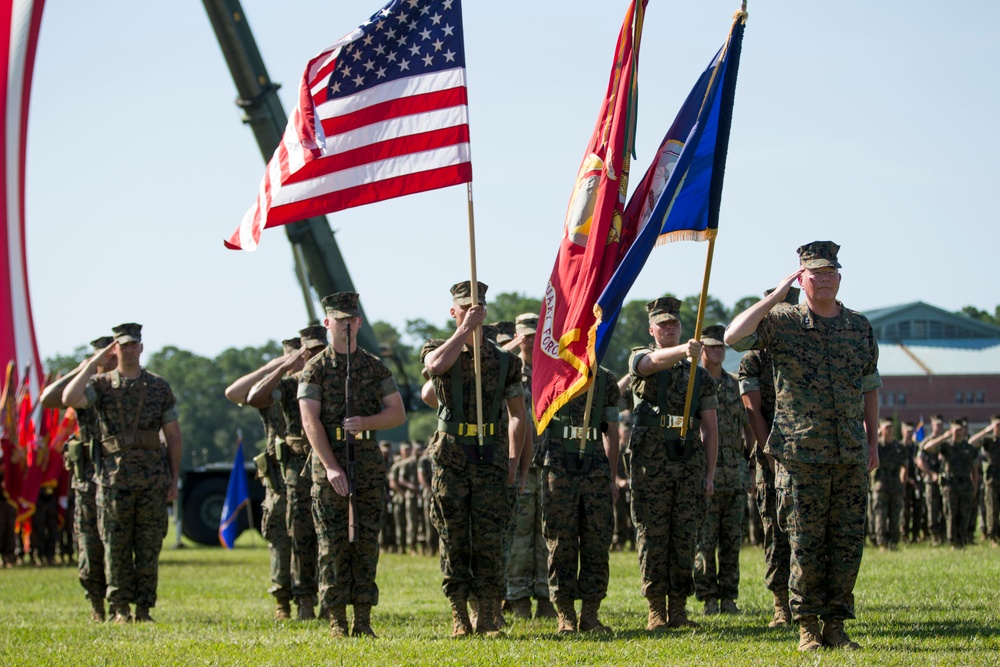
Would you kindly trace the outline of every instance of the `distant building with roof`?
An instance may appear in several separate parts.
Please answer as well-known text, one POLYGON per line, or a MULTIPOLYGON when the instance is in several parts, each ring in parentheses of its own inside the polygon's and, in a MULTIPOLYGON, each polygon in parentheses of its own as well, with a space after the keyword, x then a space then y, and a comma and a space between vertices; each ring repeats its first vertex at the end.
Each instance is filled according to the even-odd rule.
POLYGON ((1000 413, 1000 328, 919 301, 865 312, 873 327, 880 349, 879 368, 883 383, 879 396, 882 416, 912 421, 927 420, 934 414, 941 414, 947 419, 965 415, 973 425, 987 423, 990 415, 1000 413))

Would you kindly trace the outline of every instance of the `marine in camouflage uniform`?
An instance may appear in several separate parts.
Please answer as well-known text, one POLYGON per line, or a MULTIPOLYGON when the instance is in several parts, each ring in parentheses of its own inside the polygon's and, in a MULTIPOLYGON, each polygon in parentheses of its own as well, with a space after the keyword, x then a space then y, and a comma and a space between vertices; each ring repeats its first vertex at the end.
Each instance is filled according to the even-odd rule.
MULTIPOLYGON (((270 585, 268 591, 275 599, 275 620, 288 620, 291 615, 292 584, 291 571, 291 544, 287 524, 287 504, 285 484, 277 457, 277 448, 283 445, 285 433, 285 421, 280 405, 272 403, 268 408, 257 409, 265 431, 265 451, 254 457, 259 477, 264 484, 265 496, 262 506, 261 533, 268 542, 270 585)), ((300 338, 282 340, 283 356, 273 359, 260 368, 236 380, 225 391, 226 398, 240 405, 247 404, 250 388, 302 347, 300 338)))
POLYGON ((431 497, 431 481, 433 477, 433 462, 425 450, 418 460, 418 476, 422 503, 423 521, 426 534, 426 544, 428 555, 438 554, 439 549, 439 540, 437 531, 430 519, 432 506, 431 497))
POLYGON ((879 375, 877 367, 878 347, 871 325, 862 314, 846 309, 836 298, 840 282, 837 244, 820 240, 798 248, 800 268, 782 281, 775 291, 736 317, 727 330, 726 341, 736 350, 768 349, 772 357, 776 394, 776 415, 764 452, 777 460, 776 486, 779 524, 787 531, 791 548, 790 605, 794 620, 800 624, 800 651, 813 651, 825 646, 848 649, 861 648, 844 631, 843 620, 854 618, 854 588, 863 554, 868 471, 878 466, 877 436, 879 375), (772 310, 796 279, 802 284, 807 302, 796 307, 772 310))
POLYGON ((433 508, 432 519, 439 533, 443 590, 452 608, 452 637, 468 636, 473 630, 466 605, 470 596, 475 596, 479 604, 476 632, 486 634, 499 632, 496 621, 503 592, 503 533, 510 520, 512 508, 509 487, 514 484, 516 468, 524 442, 525 414, 520 360, 479 335, 480 344, 483 434, 478 438, 473 342, 475 333, 485 320, 485 284, 478 283, 475 300, 469 280, 452 286, 453 305, 450 312, 458 325, 450 339, 428 341, 421 351, 421 359, 429 373, 438 405, 438 426, 427 448, 434 464, 431 486, 433 508))
POLYGON ((167 381, 143 369, 138 362, 141 352, 141 325, 130 323, 113 328, 114 343, 95 355, 68 385, 63 395, 63 402, 75 408, 92 408, 96 414, 99 427, 101 459, 96 497, 99 530, 105 551, 106 596, 115 609, 117 622, 131 621, 130 604, 135 603, 135 621, 152 621, 149 611, 157 601, 158 558, 168 526, 167 504, 176 498, 181 454, 181 438, 176 401, 167 381), (118 355, 118 367, 113 371, 95 375, 97 368, 109 366, 112 354, 118 355), (166 443, 166 449, 160 439, 161 429, 166 443))
MULTIPOLYGON (((72 474, 70 484, 76 496, 73 506, 73 532, 77 543, 79 580, 91 605, 92 610, 91 619, 97 622, 104 621, 106 617, 104 601, 107 587, 105 573, 104 547, 99 534, 96 498, 97 484, 95 480, 94 448, 100 446, 98 417, 93 409, 81 408, 76 410, 79 433, 67 442, 63 461, 72 474)), ((73 377, 85 367, 88 358, 75 370, 46 387, 41 396, 42 405, 47 408, 57 409, 66 408, 62 400, 62 393, 73 377)), ((113 343, 112 336, 104 336, 90 342, 95 355, 113 343)), ((95 370, 98 374, 111 371, 117 366, 117 357, 111 356, 108 360, 109 367, 100 366, 95 370)), ((107 613, 112 617, 117 615, 113 606, 107 613)))
POLYGON ((979 482, 978 449, 970 445, 967 440, 967 427, 964 418, 952 419, 949 431, 935 438, 930 438, 922 444, 923 451, 931 455, 937 454, 941 461, 941 475, 940 480, 946 527, 947 538, 953 548, 962 548, 971 541, 969 537, 969 523, 975 521, 976 506, 974 502, 975 490, 979 482))
POLYGON ((548 549, 548 585, 559 617, 559 633, 586 632, 607 633, 611 630, 599 620, 598 613, 602 600, 606 597, 609 577, 609 554, 614 526, 613 500, 618 491, 616 470, 609 463, 618 460, 618 406, 620 395, 615 375, 601 367, 592 392, 585 392, 572 400, 557 412, 546 428, 546 439, 534 457, 542 468, 541 502, 544 534, 548 549), (578 627, 575 606, 576 599, 583 600, 578 627), (587 412, 588 397, 591 404, 587 412))
POLYGON ((312 509, 319 543, 319 590, 322 606, 329 609, 332 636, 341 637, 348 635, 346 605, 352 605, 354 613, 352 635, 375 637, 370 618, 371 609, 379 600, 376 572, 379 556, 378 540, 384 503, 385 475, 383 458, 377 443, 377 430, 395 428, 405 421, 403 401, 391 373, 380 358, 357 346, 357 332, 362 324, 358 296, 355 292, 339 292, 321 300, 327 314, 324 323, 331 335, 332 343, 307 363, 301 375, 298 394, 303 422, 313 453, 311 472, 312 509), (353 465, 347 435, 353 436, 353 465), (350 526, 349 516, 354 509, 354 526, 350 526), (347 389, 348 376, 350 380, 350 398, 347 389))
MULTIPOLYGON (((773 367, 769 352, 765 349, 748 351, 742 358, 738 373, 741 395, 756 442, 752 453, 755 471, 755 502, 762 522, 765 565, 765 586, 772 592, 774 611, 768 627, 781 627, 792 622, 788 596, 789 567, 791 554, 787 534, 778 526, 775 484, 774 461, 764 453, 764 446, 769 436, 774 419, 775 405, 775 393, 773 367)), ((774 307, 784 307, 798 305, 799 289, 790 286, 785 298, 774 307)), ((769 295, 774 289, 765 291, 765 296, 769 295)))
POLYGON ((987 465, 984 477, 986 516, 985 520, 986 538, 990 540, 993 546, 1000 546, 1000 415, 993 415, 989 425, 970 439, 970 444, 975 444, 981 448, 987 465))
POLYGON ((915 425, 907 420, 901 423, 902 445, 906 464, 906 476, 904 482, 903 516, 900 527, 900 540, 916 544, 923 529, 924 521, 923 500, 920 493, 922 483, 916 463, 918 447, 914 439, 915 425))
POLYGON ((936 455, 931 455, 923 451, 922 447, 927 441, 944 433, 944 418, 940 415, 934 415, 931 419, 931 428, 930 433, 919 445, 916 460, 916 464, 922 475, 924 484, 924 494, 927 534, 933 546, 941 545, 946 541, 945 532, 945 526, 940 479, 941 465, 940 458, 936 455))
POLYGON ((633 432, 629 446, 633 522, 636 528, 642 590, 649 607, 647 630, 660 631, 668 627, 699 627, 687 617, 686 600, 694 592, 693 571, 698 532, 705 515, 707 497, 713 494, 717 451, 716 383, 705 369, 695 365, 696 378, 686 437, 681 439, 691 360, 700 358, 702 346, 696 339, 680 344, 681 328, 679 317, 680 301, 672 297, 664 297, 646 304, 654 345, 633 349, 629 361, 631 391, 635 399, 633 432))
POLYGON ((748 422, 741 400, 738 380, 721 367, 725 357, 724 325, 713 325, 702 330, 702 364, 718 384, 717 393, 718 453, 714 479, 714 493, 709 501, 705 518, 701 528, 695 558, 694 579, 696 598, 703 602, 706 615, 716 613, 739 614, 735 601, 738 597, 740 577, 739 559, 746 504, 746 489, 748 485, 747 447, 743 436, 748 422))
POLYGON ((872 479, 872 509, 874 517, 874 531, 877 545, 883 549, 897 549, 903 510, 904 488, 906 473, 906 453, 901 444, 893 439, 892 430, 894 425, 892 419, 885 419, 880 421, 878 450, 879 454, 879 467, 871 473, 872 479))
MULTIPOLYGON (((536 458, 524 462, 518 473, 525 479, 517 496, 514 520, 508 549, 509 558, 506 568, 506 597, 516 617, 531 619, 531 597, 537 598, 535 618, 553 618, 557 615, 551 603, 549 585, 550 572, 548 543, 543 530, 542 490, 543 486, 541 463, 536 458)), ((526 423, 532 423, 531 410, 532 355, 538 320, 538 313, 522 313, 516 317, 514 329, 522 363, 521 380, 525 393, 526 423)), ((525 437, 531 441, 531 447, 526 442, 522 454, 541 447, 544 439, 530 427, 525 429, 525 437)))
MULTIPOLYGON (((327 347, 326 329, 318 324, 300 330, 300 349, 289 355, 251 389, 248 398, 249 404, 261 410, 269 409, 273 404, 280 407, 285 422, 285 434, 283 440, 276 443, 276 458, 279 463, 285 488, 286 504, 285 519, 290 540, 291 552, 290 567, 293 597, 296 603, 298 620, 310 620, 314 618, 317 592, 317 540, 312 511, 311 474, 307 466, 311 449, 304 434, 297 394, 302 368, 311 357, 327 347)), ((321 616, 326 611, 321 608, 321 616)))

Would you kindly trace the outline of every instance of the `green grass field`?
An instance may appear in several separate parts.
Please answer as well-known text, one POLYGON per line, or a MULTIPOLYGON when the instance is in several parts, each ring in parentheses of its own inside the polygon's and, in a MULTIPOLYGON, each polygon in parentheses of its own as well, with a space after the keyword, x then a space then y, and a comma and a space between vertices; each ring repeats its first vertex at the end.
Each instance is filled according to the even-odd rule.
POLYGON ((769 630, 770 596, 762 585, 763 551, 748 547, 742 551, 741 616, 704 618, 694 598, 688 602, 694 619, 704 623, 701 631, 672 631, 656 638, 645 632, 645 600, 640 596, 635 553, 613 553, 610 596, 605 602, 601 619, 616 630, 612 638, 556 638, 554 620, 509 624, 501 638, 449 639, 450 614, 441 590, 437 558, 384 555, 379 568, 381 603, 372 614, 378 640, 330 639, 323 622, 273 622, 273 601, 268 594, 267 548, 257 533, 246 533, 232 552, 200 547, 173 549, 173 536, 168 536, 161 558, 159 604, 153 612, 156 623, 123 626, 93 624, 73 567, 0 569, 0 665, 320 665, 598 665, 639 665, 848 664, 951 665, 1000 664, 1000 551, 980 544, 962 551, 917 546, 890 553, 867 550, 856 592, 859 618, 847 628, 865 649, 858 653, 824 651, 806 656, 796 653, 797 629, 769 630))

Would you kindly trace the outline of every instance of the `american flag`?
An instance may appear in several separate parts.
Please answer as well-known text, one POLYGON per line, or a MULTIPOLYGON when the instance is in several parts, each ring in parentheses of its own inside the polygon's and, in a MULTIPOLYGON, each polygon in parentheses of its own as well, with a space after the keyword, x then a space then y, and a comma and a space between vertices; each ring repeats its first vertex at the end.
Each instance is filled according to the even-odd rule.
POLYGON ((256 201, 226 245, 234 249, 255 250, 261 230, 368 203, 472 181, 461 0, 392 0, 368 21, 310 60, 303 75, 298 103, 287 124, 281 143, 268 164, 256 201))

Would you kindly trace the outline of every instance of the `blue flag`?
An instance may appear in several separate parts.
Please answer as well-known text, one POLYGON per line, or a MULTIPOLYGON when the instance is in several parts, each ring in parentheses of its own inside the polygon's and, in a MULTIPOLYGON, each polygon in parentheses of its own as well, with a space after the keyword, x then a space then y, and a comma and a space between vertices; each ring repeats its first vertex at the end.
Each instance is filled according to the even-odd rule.
POLYGON ((597 360, 603 358, 619 315, 622 304, 655 245, 678 240, 707 240, 714 237, 717 231, 735 90, 746 14, 738 11, 727 40, 695 84, 662 142, 652 163, 626 207, 622 227, 623 243, 631 242, 628 251, 597 302, 599 324, 596 335, 597 360))
POLYGON ((915 431, 915 439, 918 444, 922 442, 926 438, 925 430, 925 426, 923 416, 921 415, 920 419, 915 431))
POLYGON ((249 503, 248 487, 243 450, 242 436, 239 436, 237 448, 230 476, 219 527, 219 536, 221 544, 228 549, 232 549, 236 539, 242 531, 239 525, 239 514, 242 508, 249 503))

